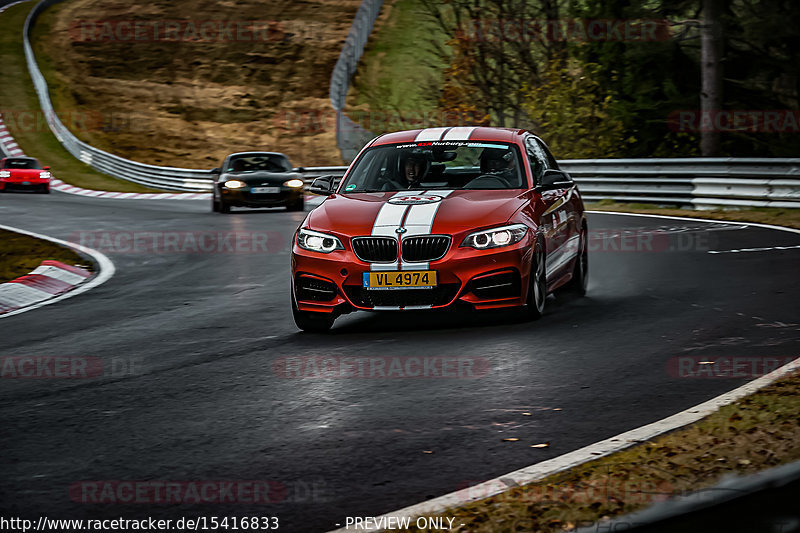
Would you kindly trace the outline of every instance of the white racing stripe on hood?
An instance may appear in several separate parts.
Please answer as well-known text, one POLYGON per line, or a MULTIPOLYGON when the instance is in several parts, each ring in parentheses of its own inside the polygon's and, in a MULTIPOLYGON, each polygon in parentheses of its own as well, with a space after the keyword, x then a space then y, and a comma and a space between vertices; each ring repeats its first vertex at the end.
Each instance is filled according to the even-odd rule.
MULTIPOLYGON (((444 199, 438 202, 411 206, 411 209, 406 218, 405 226, 407 231, 401 235, 403 239, 413 236, 424 235, 430 234, 436 214, 441 204, 447 196, 451 194, 454 190, 433 190, 431 191, 426 191, 422 194, 440 196, 444 199)), ((425 270, 429 268, 429 262, 414 263, 401 261, 402 270, 425 270)))
MULTIPOLYGON (((425 195, 434 195, 443 197, 442 201, 427 204, 411 205, 401 205, 385 202, 379 211, 374 222, 371 235, 376 236, 396 238, 406 238, 411 236, 426 235, 431 233, 436 214, 442 202, 454 190, 433 190, 421 192, 425 195), (406 232, 402 234, 397 234, 397 229, 401 227, 401 223, 406 228, 406 232), (405 224, 402 223, 405 216, 405 224)), ((429 268, 429 262, 416 263, 401 261, 400 264, 396 261, 391 263, 371 263, 370 268, 373 271, 412 270, 424 270, 429 268)), ((399 191, 389 199, 415 193, 411 191, 399 191)))
POLYGON ((428 128, 420 131, 415 139, 415 142, 426 141, 439 141, 446 131, 450 129, 446 127, 439 127, 437 128, 428 128))
MULTIPOLYGON (((383 204, 376 217, 372 230, 371 236, 379 236, 397 238, 398 235, 396 230, 400 225, 409 206, 405 205, 392 204, 387 201, 383 204)), ((398 270, 398 261, 391 263, 371 263, 370 269, 374 271, 389 271, 398 270)), ((409 195, 407 191, 399 191, 390 198, 409 195)))

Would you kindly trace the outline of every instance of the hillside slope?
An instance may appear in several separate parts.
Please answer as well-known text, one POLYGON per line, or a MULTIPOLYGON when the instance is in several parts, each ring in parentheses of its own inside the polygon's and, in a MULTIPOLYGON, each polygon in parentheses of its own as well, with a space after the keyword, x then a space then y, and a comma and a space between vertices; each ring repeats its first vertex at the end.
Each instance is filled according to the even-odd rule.
POLYGON ((286 152, 297 165, 341 164, 335 141, 335 124, 328 97, 329 78, 360 0, 195 1, 181 0, 132 4, 126 0, 70 0, 47 10, 35 28, 34 45, 57 110, 70 118, 72 131, 81 139, 121 156, 152 164, 199 168, 214 167, 227 152, 248 149, 266 149, 286 152), (142 32, 138 39, 131 39, 133 24, 138 21, 142 27, 158 28, 177 21, 181 30, 170 34, 156 29, 142 32), (198 30, 208 22, 207 41, 192 40, 192 27, 198 30), (221 25, 232 32, 210 30, 221 25))

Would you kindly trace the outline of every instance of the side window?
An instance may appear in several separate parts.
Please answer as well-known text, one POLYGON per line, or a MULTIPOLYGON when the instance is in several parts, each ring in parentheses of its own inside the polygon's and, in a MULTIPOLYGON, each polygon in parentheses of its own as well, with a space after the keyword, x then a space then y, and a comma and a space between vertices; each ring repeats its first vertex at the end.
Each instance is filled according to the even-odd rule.
POLYGON ((549 168, 547 161, 547 157, 544 151, 537 141, 535 137, 531 136, 525 140, 526 151, 533 174, 535 185, 541 183, 541 179, 545 169, 549 168))
POLYGON ((547 158, 548 164, 548 168, 550 168, 558 170, 559 168, 557 162, 553 156, 549 149, 544 142, 537 138, 537 144, 539 144, 542 150, 545 154, 547 158))

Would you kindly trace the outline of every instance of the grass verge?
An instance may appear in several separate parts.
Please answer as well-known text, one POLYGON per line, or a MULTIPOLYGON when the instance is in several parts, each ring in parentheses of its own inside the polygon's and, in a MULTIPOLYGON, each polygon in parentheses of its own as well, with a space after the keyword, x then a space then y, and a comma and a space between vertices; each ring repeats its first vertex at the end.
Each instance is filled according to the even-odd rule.
MULTIPOLYGON (((450 510, 440 516, 455 518, 454 524, 466 524, 459 530, 475 532, 516 531, 558 532, 592 524, 641 509, 654 502, 673 495, 711 487, 728 474, 746 475, 800 459, 800 448, 796 444, 800 438, 800 374, 795 372, 689 426, 602 458, 524 486, 450 510)), ((424 529, 412 531, 437 531, 424 529)))
POLYGON ((800 229, 800 209, 780 208, 755 208, 700 210, 665 207, 653 204, 637 203, 622 203, 611 200, 602 200, 598 202, 587 202, 585 206, 587 210, 602 211, 614 211, 675 216, 744 222, 750 222, 783 226, 800 229))
POLYGON ((380 17, 362 56, 348 96, 348 116, 375 133, 420 127, 405 122, 416 121, 429 117, 434 121, 426 126, 435 126, 436 111, 446 65, 436 51, 436 47, 445 47, 445 37, 436 25, 425 12, 421 0, 397 0, 383 3, 386 14, 380 17))
POLYGON ((70 265, 78 266, 88 270, 93 270, 91 263, 74 251, 52 242, 13 232, 0 229, 0 284, 27 274, 39 266, 43 260, 55 260, 70 265))
POLYGON ((66 151, 50 130, 45 121, 26 65, 21 35, 26 17, 33 5, 28 2, 8 9, 0 15, 0 62, 3 66, 3 76, 5 83, 0 84, 0 100, 3 104, 1 110, 6 126, 22 150, 28 155, 36 157, 46 166, 50 166, 55 177, 76 186, 91 189, 121 192, 161 192, 134 183, 116 179, 98 172, 78 160, 66 151))

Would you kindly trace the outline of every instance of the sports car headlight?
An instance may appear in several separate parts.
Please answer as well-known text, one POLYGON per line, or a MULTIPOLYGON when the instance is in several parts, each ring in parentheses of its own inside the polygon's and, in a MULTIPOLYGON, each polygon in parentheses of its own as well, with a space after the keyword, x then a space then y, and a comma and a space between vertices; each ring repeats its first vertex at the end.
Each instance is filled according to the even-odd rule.
POLYGON ((471 247, 477 249, 483 249, 494 248, 512 245, 522 240, 529 228, 523 224, 515 224, 476 232, 471 234, 466 237, 460 247, 471 247))
POLYGON ((0 171, 0 178, 7 178, 11 176, 11 174, 9 171, 3 170, 4 171, 0 171))
POLYGON ((306 229, 299 229, 297 236, 297 243, 299 247, 307 250, 324 253, 329 253, 335 250, 344 248, 340 240, 335 236, 306 229))
POLYGON ((302 180, 298 179, 292 179, 283 183, 283 185, 288 187, 295 188, 303 187, 304 183, 302 180))
POLYGON ((39 178, 42 179, 49 179, 51 176, 50 172, 46 171, 39 173, 39 178))
POLYGON ((229 180, 223 183, 226 188, 233 189, 238 189, 246 187, 248 185, 244 182, 239 180, 229 180))

